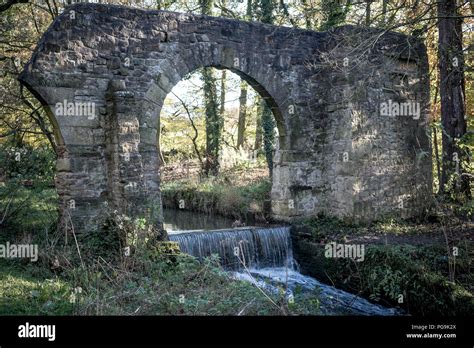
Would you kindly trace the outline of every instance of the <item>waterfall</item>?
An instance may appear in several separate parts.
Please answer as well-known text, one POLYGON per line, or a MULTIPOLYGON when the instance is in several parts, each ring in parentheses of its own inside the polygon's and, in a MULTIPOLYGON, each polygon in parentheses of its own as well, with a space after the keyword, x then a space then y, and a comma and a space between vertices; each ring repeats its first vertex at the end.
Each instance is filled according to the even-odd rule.
POLYGON ((301 274, 296 270, 296 263, 293 258, 290 234, 290 227, 284 226, 264 228, 251 227, 206 231, 187 231, 169 234, 170 240, 178 243, 182 252, 192 255, 201 260, 213 254, 219 255, 221 265, 231 272, 233 278, 248 281, 259 287, 276 294, 280 293, 282 285, 286 287, 286 296, 293 296, 293 291, 297 288, 304 291, 312 291, 318 288, 322 315, 397 315, 401 314, 397 309, 384 307, 370 302, 358 296, 319 282, 315 279, 301 274))
POLYGON ((182 252, 192 255, 200 259, 215 254, 219 255, 221 264, 223 266, 230 269, 237 269, 245 267, 250 268, 277 267, 285 267, 294 268, 294 264, 291 245, 290 228, 286 226, 281 226, 277 227, 261 228, 255 227, 241 228, 226 230, 217 230, 206 232, 186 232, 169 235, 171 241, 177 241, 182 252))

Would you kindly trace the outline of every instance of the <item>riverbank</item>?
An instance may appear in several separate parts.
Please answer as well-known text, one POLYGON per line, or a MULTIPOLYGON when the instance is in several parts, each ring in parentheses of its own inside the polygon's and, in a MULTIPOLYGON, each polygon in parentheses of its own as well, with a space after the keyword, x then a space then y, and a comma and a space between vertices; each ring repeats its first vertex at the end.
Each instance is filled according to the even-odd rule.
POLYGON ((293 225, 292 234, 294 252, 302 272, 328 284, 362 296, 385 306, 402 308, 406 313, 417 315, 472 315, 474 308, 473 245, 474 223, 452 217, 447 224, 441 222, 421 223, 402 221, 379 222, 366 226, 349 225, 339 220, 321 217, 293 225), (362 248, 364 254, 362 260, 355 255, 336 255, 331 252, 336 244, 341 249, 345 246, 362 248))

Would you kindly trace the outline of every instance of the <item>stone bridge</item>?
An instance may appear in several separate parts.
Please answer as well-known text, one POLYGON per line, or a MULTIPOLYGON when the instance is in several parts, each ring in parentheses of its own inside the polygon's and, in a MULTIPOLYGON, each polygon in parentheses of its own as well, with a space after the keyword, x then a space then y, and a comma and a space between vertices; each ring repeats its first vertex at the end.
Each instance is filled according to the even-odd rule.
POLYGON ((94 4, 77 4, 67 8, 54 22, 44 35, 19 80, 45 105, 54 127, 59 149, 56 184, 61 201, 62 217, 73 223, 75 231, 87 231, 99 228, 110 210, 134 217, 144 217, 160 226, 162 221, 157 134, 160 111, 166 96, 183 77, 201 67, 228 69, 239 75, 258 91, 273 111, 279 133, 278 147, 275 152, 274 173, 271 195, 272 213, 275 219, 289 220, 313 216, 319 213, 365 221, 388 215, 406 217, 421 214, 428 204, 431 191, 431 154, 428 133, 428 99, 427 58, 424 45, 400 33, 346 26, 327 32, 319 32, 220 18, 160 11, 147 11, 117 6, 94 4))

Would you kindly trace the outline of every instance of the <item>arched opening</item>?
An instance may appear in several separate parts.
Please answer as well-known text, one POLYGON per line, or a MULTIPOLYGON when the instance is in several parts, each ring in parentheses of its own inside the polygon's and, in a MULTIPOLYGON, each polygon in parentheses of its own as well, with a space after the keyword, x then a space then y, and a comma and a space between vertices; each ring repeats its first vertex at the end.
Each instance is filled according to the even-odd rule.
POLYGON ((205 67, 195 70, 178 82, 167 95, 160 112, 157 142, 160 161, 161 191, 163 206, 164 226, 169 232, 175 230, 216 229, 268 223, 270 212, 270 194, 275 153, 279 150, 280 138, 284 132, 278 107, 272 97, 258 82, 241 72, 229 69, 205 67))

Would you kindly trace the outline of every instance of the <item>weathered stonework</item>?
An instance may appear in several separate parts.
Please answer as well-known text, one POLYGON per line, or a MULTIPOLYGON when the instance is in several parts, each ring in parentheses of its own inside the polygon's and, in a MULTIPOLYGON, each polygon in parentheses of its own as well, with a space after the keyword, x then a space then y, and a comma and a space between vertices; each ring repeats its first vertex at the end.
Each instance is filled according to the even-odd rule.
POLYGON ((132 216, 145 216, 161 224, 161 206, 159 170, 156 141, 160 110, 166 96, 183 77, 201 67, 226 68, 242 76, 264 97, 273 111, 279 131, 278 148, 275 155, 272 194, 272 211, 275 218, 289 220, 323 213, 360 220, 371 220, 386 214, 394 214, 404 217, 417 215, 427 206, 431 192, 430 142, 427 134, 428 102, 427 59, 425 49, 419 42, 398 33, 352 27, 341 27, 329 32, 318 32, 219 18, 159 11, 146 11, 110 5, 78 4, 66 9, 45 33, 20 79, 48 109, 56 129, 61 151, 58 163, 57 186, 65 216, 70 216, 77 232, 98 228, 103 220, 106 206, 132 216), (380 115, 380 104, 389 100, 396 102, 415 102, 422 107, 419 118, 403 116, 391 117, 380 115), (75 103, 95 103, 95 115, 59 116, 54 106, 65 101, 75 103))

